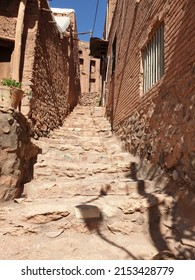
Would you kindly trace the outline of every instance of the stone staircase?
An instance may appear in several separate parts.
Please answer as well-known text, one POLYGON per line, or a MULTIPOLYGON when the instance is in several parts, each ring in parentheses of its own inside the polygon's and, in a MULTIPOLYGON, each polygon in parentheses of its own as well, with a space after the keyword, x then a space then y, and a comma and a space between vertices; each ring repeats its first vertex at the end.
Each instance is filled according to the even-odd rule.
MULTIPOLYGON (((26 251, 18 250, 19 258, 71 259, 150 259, 163 246, 158 226, 156 232, 159 241, 154 240, 151 236, 151 223, 159 220, 159 215, 163 215, 171 206, 172 200, 164 195, 155 192, 156 183, 151 181, 136 180, 131 178, 131 164, 140 161, 130 154, 122 150, 121 143, 111 132, 110 125, 104 116, 104 107, 87 107, 77 106, 67 118, 63 126, 52 132, 49 138, 41 138, 34 142, 42 149, 34 168, 34 179, 29 183, 25 185, 24 191, 25 199, 16 200, 16 204, 7 205, 1 211, 1 217, 8 222, 0 231, 3 236, 17 236, 26 247, 26 251), (150 216, 152 209, 157 209, 153 222, 150 216)), ((4 258, 11 258, 13 254, 8 251, 4 258)), ((10 239, 3 240, 9 243, 10 239)))

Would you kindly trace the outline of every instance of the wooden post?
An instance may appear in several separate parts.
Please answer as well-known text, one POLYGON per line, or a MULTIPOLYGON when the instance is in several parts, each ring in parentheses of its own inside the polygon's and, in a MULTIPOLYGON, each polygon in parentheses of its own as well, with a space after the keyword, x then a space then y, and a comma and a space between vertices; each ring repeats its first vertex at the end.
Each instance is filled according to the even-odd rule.
POLYGON ((25 11, 27 0, 21 0, 19 6, 17 21, 16 27, 15 38, 15 45, 13 57, 13 68, 12 75, 13 79, 14 79, 19 82, 20 78, 20 65, 21 57, 22 39, 23 29, 24 23, 24 19, 25 11))

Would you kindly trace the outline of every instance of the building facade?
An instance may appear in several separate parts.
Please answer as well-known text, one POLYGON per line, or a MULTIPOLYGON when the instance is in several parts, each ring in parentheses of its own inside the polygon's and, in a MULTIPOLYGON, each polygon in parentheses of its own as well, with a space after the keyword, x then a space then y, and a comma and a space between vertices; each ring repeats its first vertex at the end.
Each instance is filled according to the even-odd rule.
MULTIPOLYGON (((194 187, 195 177, 195 101, 195 2, 190 0, 180 0, 176 1, 164 0, 138 0, 134 1, 117 1, 111 23, 108 19, 106 23, 108 33, 104 32, 105 38, 109 43, 106 61, 106 74, 104 94, 107 115, 111 122, 113 130, 120 136, 126 149, 155 166, 159 166, 168 172, 173 180, 177 182, 187 184, 189 188, 194 187)), ((152 177, 152 172, 146 171, 145 176, 152 177)), ((116 2, 109 0, 108 4, 116 2)))
POLYGON ((90 55, 89 42, 79 41, 79 57, 80 71, 81 93, 81 103, 84 105, 98 105, 100 100, 100 60, 92 57, 90 55))
POLYGON ((26 115, 31 123, 32 131, 36 137, 43 135, 47 135, 50 131, 61 124, 67 115, 74 107, 78 101, 80 93, 79 66, 78 45, 75 14, 73 10, 59 9, 53 13, 47 0, 24 0, 8 1, 2 0, 0 4, 0 43, 0 78, 7 78, 11 77, 22 83, 22 88, 28 95, 22 99, 22 113, 26 115), (16 75, 16 68, 18 68, 18 74, 16 75), (17 54, 20 50, 20 56, 17 54))

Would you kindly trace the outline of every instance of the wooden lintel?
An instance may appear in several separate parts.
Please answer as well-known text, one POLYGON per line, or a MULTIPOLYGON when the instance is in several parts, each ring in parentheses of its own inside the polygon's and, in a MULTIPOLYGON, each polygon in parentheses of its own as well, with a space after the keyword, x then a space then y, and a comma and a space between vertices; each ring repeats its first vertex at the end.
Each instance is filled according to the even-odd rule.
POLYGON ((48 21, 48 23, 56 24, 56 21, 48 21))
POLYGON ((0 35, 0 39, 14 42, 15 40, 16 39, 12 37, 8 37, 0 35))
POLYGON ((43 8, 41 8, 42 11, 45 11, 51 13, 53 12, 49 9, 43 8))

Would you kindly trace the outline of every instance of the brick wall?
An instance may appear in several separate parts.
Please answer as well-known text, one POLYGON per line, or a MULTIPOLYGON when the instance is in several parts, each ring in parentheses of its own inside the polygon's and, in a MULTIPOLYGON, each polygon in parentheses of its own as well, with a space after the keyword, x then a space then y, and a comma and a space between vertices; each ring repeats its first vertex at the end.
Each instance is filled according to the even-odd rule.
POLYGON ((104 32, 105 32, 104 34, 107 40, 107 36, 109 32, 112 22, 116 6, 117 2, 117 0, 108 0, 107 3, 107 9, 106 20, 106 24, 104 32))
POLYGON ((144 0, 140 1, 118 1, 117 8, 109 36, 109 48, 108 55, 112 57, 112 44, 116 34, 116 67, 115 72, 112 76, 111 69, 111 62, 109 66, 108 81, 107 85, 109 92, 107 99, 107 114, 113 124, 113 128, 118 134, 124 142, 125 147, 133 153, 168 171, 172 178, 177 182, 181 184, 186 183, 190 188, 194 188, 195 175, 194 171, 195 163, 195 125, 195 74, 195 1, 187 0, 170 1, 168 0, 144 0), (145 93, 142 92, 142 85, 143 79, 142 74, 141 51, 156 30, 156 26, 162 21, 164 22, 165 30, 164 34, 165 38, 165 73, 162 78, 145 93))

